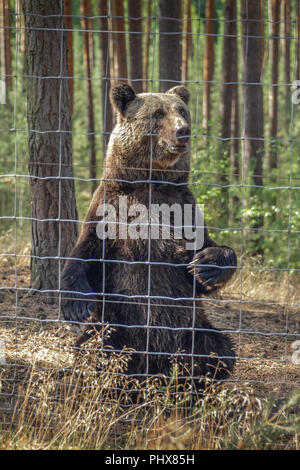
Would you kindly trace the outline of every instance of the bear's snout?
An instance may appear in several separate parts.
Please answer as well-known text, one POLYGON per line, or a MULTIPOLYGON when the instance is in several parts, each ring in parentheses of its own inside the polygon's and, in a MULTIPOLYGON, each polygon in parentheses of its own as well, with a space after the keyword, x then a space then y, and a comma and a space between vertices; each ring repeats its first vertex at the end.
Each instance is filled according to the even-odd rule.
POLYGON ((184 126, 178 127, 176 130, 176 134, 175 134, 177 139, 180 140, 181 143, 187 143, 190 137, 190 127, 186 125, 184 126))

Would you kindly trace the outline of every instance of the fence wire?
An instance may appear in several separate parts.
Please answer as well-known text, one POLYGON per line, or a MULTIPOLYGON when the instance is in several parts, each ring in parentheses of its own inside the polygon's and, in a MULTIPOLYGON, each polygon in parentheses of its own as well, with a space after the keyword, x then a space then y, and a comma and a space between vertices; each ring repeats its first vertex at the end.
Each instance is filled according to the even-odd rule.
MULTIPOLYGON (((186 85, 190 89, 192 122, 191 136, 192 160, 189 181, 174 181, 157 179, 153 156, 153 140, 156 136, 150 115, 150 133, 131 137, 150 137, 150 167, 130 166, 135 175, 140 173, 142 178, 103 177, 103 169, 108 168, 104 154, 103 136, 119 137, 118 129, 107 131, 105 119, 101 119, 102 105, 109 107, 108 87, 101 105, 101 81, 110 82, 146 83, 152 109, 154 96, 163 80, 158 77, 159 42, 162 35, 179 35, 159 29, 159 1, 152 2, 150 21, 150 64, 148 77, 112 76, 107 74, 115 53, 112 46, 116 36, 146 35, 145 30, 140 33, 130 31, 128 20, 145 21, 150 18, 143 13, 139 18, 124 16, 125 31, 94 28, 102 16, 78 14, 79 2, 73 2, 74 14, 65 16, 61 0, 59 14, 45 15, 27 12, 28 16, 56 19, 56 28, 33 27, 29 32, 24 23, 20 4, 17 0, 9 12, 9 23, 1 23, 1 47, 5 46, 5 31, 10 30, 13 53, 12 72, 8 74, 2 54, 0 78, 7 102, 1 105, 0 131, 1 141, 0 158, 1 218, 0 247, 1 271, 0 303, 1 347, 0 363, 1 371, 0 407, 4 412, 12 409, 20 392, 20 384, 29 383, 28 369, 34 364, 38 371, 69 371, 73 367, 76 333, 81 327, 80 322, 62 320, 61 304, 69 295, 85 297, 82 302, 91 300, 100 305, 101 321, 87 320, 86 325, 134 332, 136 336, 146 332, 145 348, 134 352, 145 364, 138 374, 116 369, 116 375, 145 378, 153 377, 149 363, 151 357, 190 358, 191 370, 181 378, 194 377, 195 359, 211 356, 195 353, 195 334, 201 332, 223 333, 229 335, 234 345, 235 369, 224 382, 254 385, 259 395, 275 393, 281 397, 300 386, 300 373, 296 342, 300 339, 299 259, 297 255, 300 229, 299 206, 299 127, 296 117, 297 106, 291 98, 289 131, 285 134, 282 117, 279 112, 277 137, 268 134, 269 121, 265 122, 263 137, 250 137, 244 132, 248 102, 241 97, 244 85, 258 87, 256 82, 245 82, 241 71, 247 64, 250 39, 264 39, 266 51, 270 41, 290 39, 296 69, 298 36, 292 31, 290 35, 274 36, 265 30, 277 22, 264 17, 265 35, 242 34, 242 23, 252 19, 236 17, 237 35, 228 35, 221 31, 227 21, 220 10, 215 18, 204 18, 202 1, 193 2, 190 36, 193 42, 193 56, 189 58, 190 70, 186 85), (107 253, 104 239, 100 257, 77 258, 63 251, 63 223, 81 227, 97 224, 99 220, 85 221, 84 217, 91 198, 89 193, 94 182, 104 183, 104 203, 106 203, 106 185, 113 182, 126 183, 134 192, 139 184, 148 184, 148 207, 152 205, 154 184, 191 188, 199 205, 204 203, 208 230, 219 244, 233 246, 238 256, 237 271, 230 284, 219 294, 197 295, 197 279, 193 276, 191 296, 182 296, 178 285, 178 295, 153 295, 152 290, 153 269, 161 268, 163 284, 163 269, 187 269, 189 263, 153 259, 149 236, 146 256, 141 259, 115 259, 107 253), (245 53, 239 46, 239 80, 226 82, 226 85, 238 85, 240 101, 240 135, 220 136, 219 91, 222 82, 221 42, 226 36, 245 42, 245 53), (30 80, 59 80, 58 97, 58 127, 51 129, 28 128, 26 121, 26 94, 30 80), (26 72, 24 37, 34 31, 60 33, 60 43, 52 46, 60 50, 60 69, 58 75, 31 75, 26 72), (97 291, 85 292, 61 289, 62 271, 66 261, 79 261, 84 264, 97 263, 102 273, 102 284, 97 291), (146 266, 146 289, 132 293, 110 290, 108 271, 115 265, 123 265, 128 270, 129 284, 133 266, 146 266), (264 156, 273 144, 277 144, 279 172, 270 173, 265 162, 263 174, 254 174, 248 164, 245 140, 259 141, 266 145, 264 156), (46 189, 48 183, 57 181, 57 212, 35 217, 30 211, 31 197, 29 189, 30 181, 39 182, 46 189), (83 57, 83 33, 90 33, 95 41, 93 55, 101 34, 108 34, 107 61, 104 74, 99 74, 100 59, 95 57, 91 75, 84 76, 83 57), (28 140, 53 134, 58 134, 57 162, 34 161, 28 150, 28 140), (35 224, 49 223, 56 227, 57 239, 52 241, 57 251, 40 255, 32 248, 30 233, 35 224), (190 351, 151 350, 151 339, 156 332, 159 338, 165 332, 180 333, 191 332, 190 351), (35 262, 46 262, 57 262, 56 285, 46 287, 30 282, 30 270, 35 262), (238 156, 240 171, 218 165, 220 144, 235 141, 243 145, 238 156), (186 310, 191 322, 183 326, 168 324, 161 317, 159 325, 152 322, 153 309, 160 307, 169 310, 186 310), (62 209, 64 195, 62 186, 65 181, 72 181, 76 186, 78 217, 64 217, 62 209), (73 129, 64 129, 63 82, 71 79, 74 85, 73 129), (211 35, 215 40, 215 76, 210 80, 203 80, 204 40, 211 35), (202 128, 201 121, 203 85, 208 82, 212 85, 211 105, 214 116, 207 131, 202 128), (126 318, 111 316, 110 312, 118 309, 118 305, 144 312, 145 322, 126 323, 126 318), (87 102, 83 97, 88 81, 93 87, 95 129, 89 129, 86 123, 87 102), (66 32, 73 34, 74 72, 71 76, 64 69, 66 32), (72 135, 74 164, 64 162, 65 137, 72 135), (77 23, 85 18, 93 23, 93 28, 65 27, 67 16, 77 23), (229 218, 222 220, 224 195, 231 190, 229 218), (95 138, 97 153, 96 164, 88 162, 91 136, 95 138), (264 237, 263 248, 249 249, 253 233, 264 237), (249 218, 261 209, 266 223, 254 227, 249 218), (211 328, 197 327, 197 318, 204 311, 212 324, 211 328), (219 30, 212 34, 205 32, 206 21, 212 21, 219 30), (256 206, 251 206, 249 195, 250 190, 255 190, 256 206), (48 174, 38 174, 37 168, 44 168, 48 174), (253 176, 261 179, 261 184, 253 183, 253 176), (74 174, 67 175, 66 168, 74 169, 74 174), (11 89, 7 84, 9 77, 12 81, 11 89), (35 170, 26 172, 26 166, 35 170)), ((267 70, 259 84, 263 91, 278 87, 282 106, 284 89, 294 86, 295 73, 291 83, 285 83, 281 64, 278 83, 272 83, 272 78, 267 70)), ((131 356, 130 344, 117 349, 109 341, 101 346, 102 353, 131 356)), ((107 1, 108 13, 106 17, 110 25, 118 17, 113 14, 113 1, 107 1)), ((89 358, 91 352, 96 356, 101 353, 88 342, 84 348, 89 358)), ((183 83, 170 77, 167 81, 177 86, 183 83)), ((183 25, 183 19, 166 18, 183 25)), ((158 224, 162 227, 174 228, 174 224, 158 224)), ((289 23, 294 30, 296 17, 289 23)), ((169 168, 164 171, 174 174, 176 170, 169 168)), ((265 91, 265 121, 267 96, 265 91)), ((232 357, 225 354, 220 360, 232 357)))

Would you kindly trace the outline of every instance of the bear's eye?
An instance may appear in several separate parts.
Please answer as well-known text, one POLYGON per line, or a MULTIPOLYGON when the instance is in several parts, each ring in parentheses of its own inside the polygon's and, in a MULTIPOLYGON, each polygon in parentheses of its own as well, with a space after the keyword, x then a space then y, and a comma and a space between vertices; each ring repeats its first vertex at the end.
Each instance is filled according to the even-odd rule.
POLYGON ((179 109, 177 110, 180 115, 185 118, 187 118, 187 114, 185 109, 183 107, 179 107, 181 108, 177 108, 179 109))
POLYGON ((163 119, 165 116, 165 112, 163 110, 159 109, 155 111, 152 114, 152 118, 157 119, 163 119))

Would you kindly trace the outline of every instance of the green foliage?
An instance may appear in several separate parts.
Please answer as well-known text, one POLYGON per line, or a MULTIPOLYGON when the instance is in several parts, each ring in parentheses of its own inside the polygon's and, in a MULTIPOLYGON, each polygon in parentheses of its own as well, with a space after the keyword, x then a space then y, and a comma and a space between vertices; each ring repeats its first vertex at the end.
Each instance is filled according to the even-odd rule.
MULTIPOLYGON (((284 268, 299 268, 300 256, 297 244, 298 233, 300 229, 299 141, 300 105, 291 106, 290 127, 288 135, 286 129, 286 112, 283 86, 279 88, 278 143, 268 144, 268 94, 270 78, 269 62, 265 65, 263 77, 265 120, 265 147, 263 188, 252 188, 251 167, 244 174, 234 175, 228 147, 222 147, 218 138, 220 131, 220 99, 222 76, 222 67, 224 0, 220 0, 215 3, 216 28, 214 76, 211 92, 211 123, 209 135, 205 135, 201 127, 202 117, 203 67, 205 2, 192 1, 193 55, 189 62, 189 84, 193 125, 191 182, 198 201, 205 206, 205 218, 214 238, 220 243, 232 244, 238 251, 263 253, 265 266, 284 268), (271 145, 276 148, 278 156, 278 169, 270 174, 267 164, 267 154, 271 145), (263 233, 254 230, 259 220, 263 220, 263 233), (241 248, 241 235, 243 239, 243 248, 241 248)), ((28 241, 30 237, 30 221, 24 220, 22 227, 13 217, 30 218, 30 199, 28 169, 28 139, 26 115, 26 82, 20 33, 16 35, 15 17, 11 14, 13 67, 15 75, 12 89, 9 93, 7 105, 1 105, 0 122, 1 136, 0 159, 0 198, 1 234, 13 226, 18 236, 28 241)), ((86 82, 84 78, 83 49, 79 2, 73 2, 74 97, 74 110, 72 118, 73 134, 73 158, 79 219, 82 221, 90 201, 91 185, 89 181, 89 144, 87 136, 87 109, 86 82)), ((97 178, 101 178, 103 162, 101 108, 101 73, 98 34, 94 34, 93 92, 95 113, 97 164, 97 178)), ((150 54, 149 90, 158 91, 158 60, 159 42, 157 14, 154 3, 151 10, 153 15, 150 54)), ((238 26, 239 60, 239 77, 242 78, 241 41, 241 26, 239 22, 238 26)), ((241 138, 238 159, 241 170, 243 158, 241 138)), ((280 74, 279 82, 284 83, 283 69, 279 67, 280 74)), ((293 61, 294 44, 291 40, 291 56, 293 61)), ((96 16, 97 6, 96 0, 93 4, 93 11, 96 16)), ((95 17, 93 27, 98 29, 98 21, 95 17)), ((146 14, 146 4, 143 2, 143 14, 146 14)), ((242 120, 242 106, 239 113, 242 120)), ((266 9, 265 20, 268 13, 266 9)))

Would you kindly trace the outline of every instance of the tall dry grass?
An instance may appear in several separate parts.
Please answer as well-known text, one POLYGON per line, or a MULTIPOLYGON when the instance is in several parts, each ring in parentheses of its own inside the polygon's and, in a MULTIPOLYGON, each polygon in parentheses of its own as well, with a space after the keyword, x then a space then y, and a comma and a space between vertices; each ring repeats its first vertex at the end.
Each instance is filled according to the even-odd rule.
MULTIPOLYGON (((179 364, 173 363, 171 379, 155 378, 141 383, 125 375, 129 357, 127 353, 108 355, 102 351, 103 337, 108 331, 98 333, 90 340, 85 350, 74 355, 74 361, 71 367, 42 366, 37 357, 27 368, 27 372, 18 387, 18 392, 11 411, 1 418, 0 449, 153 449, 176 450, 217 449, 242 449, 299 448, 300 424, 300 391, 280 404, 273 399, 258 399, 249 385, 220 384, 206 380, 203 392, 191 401, 191 385, 187 382, 183 387, 179 380, 179 364)), ((2 381, 5 382, 5 367, 2 367, 2 381)))

